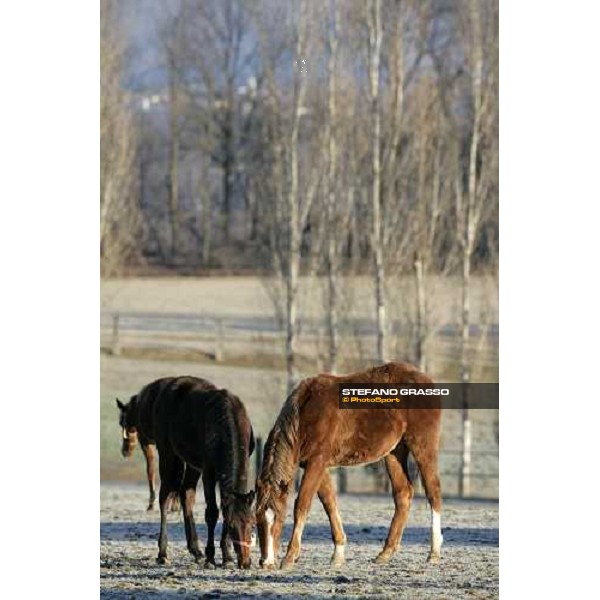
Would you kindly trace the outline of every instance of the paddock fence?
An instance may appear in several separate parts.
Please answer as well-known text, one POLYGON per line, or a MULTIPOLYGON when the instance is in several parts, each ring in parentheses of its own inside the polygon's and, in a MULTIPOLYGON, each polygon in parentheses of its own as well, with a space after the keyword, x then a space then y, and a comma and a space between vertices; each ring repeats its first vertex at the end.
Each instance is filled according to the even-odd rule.
MULTIPOLYGON (((281 324, 273 317, 188 313, 116 312, 101 312, 101 348, 116 357, 126 350, 145 350, 199 352, 218 363, 227 361, 230 356, 245 354, 258 361, 261 354, 281 355, 286 333, 281 324)), ((473 411, 470 497, 499 498, 498 439, 498 411, 481 410, 473 411)), ((439 462, 443 494, 455 497, 460 495, 461 439, 460 411, 447 410, 443 414, 441 448, 439 462)), ((333 469, 334 480, 340 493, 380 493, 389 491, 389 481, 382 461, 361 467, 333 469)), ((340 333, 341 337, 361 338, 368 345, 375 340, 375 323, 367 319, 347 319, 340 333)), ((491 364, 497 364, 497 327, 489 327, 484 331, 473 325, 471 334, 481 341, 482 336, 488 337, 483 358, 491 364)), ((451 354, 456 352, 457 327, 446 325, 438 329, 435 342, 437 352, 451 354)), ((299 333, 310 348, 312 342, 324 335, 325 321, 314 319, 299 319, 299 333)), ((262 460, 264 431, 260 431, 253 466, 255 474, 262 460)), ((404 327, 398 321, 390 324, 391 331, 401 335, 404 327)), ((413 479, 418 494, 423 492, 414 466, 415 475, 413 479)))

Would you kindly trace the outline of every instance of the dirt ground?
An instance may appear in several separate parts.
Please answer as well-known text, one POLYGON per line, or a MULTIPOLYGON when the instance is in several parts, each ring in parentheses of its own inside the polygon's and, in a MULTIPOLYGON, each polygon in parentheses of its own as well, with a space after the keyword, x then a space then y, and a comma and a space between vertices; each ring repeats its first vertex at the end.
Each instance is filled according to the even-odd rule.
MULTIPOLYGON (((380 567, 372 562, 382 546, 393 512, 392 497, 341 495, 339 505, 348 539, 345 565, 339 569, 330 569, 329 563, 332 547, 329 528, 324 511, 318 502, 314 503, 304 532, 302 553, 294 572, 264 571, 257 568, 259 553, 257 546, 253 550, 253 567, 248 571, 218 568, 211 571, 193 563, 186 549, 182 519, 179 514, 171 514, 169 526, 170 565, 162 566, 156 564, 159 511, 146 512, 147 490, 142 486, 103 483, 101 487, 100 564, 101 598, 251 598, 261 596, 280 598, 310 597, 331 598, 343 596, 349 598, 375 597, 384 598, 497 598, 499 591, 499 509, 496 501, 445 501, 442 517, 444 540, 441 565, 436 566, 426 563, 429 540, 429 510, 424 499, 418 497, 414 501, 401 548, 388 565, 380 567)), ((201 543, 206 541, 206 529, 203 521, 204 503, 200 492, 196 510, 196 520, 201 543)), ((288 515, 282 541, 286 543, 290 535, 292 518, 288 515)))

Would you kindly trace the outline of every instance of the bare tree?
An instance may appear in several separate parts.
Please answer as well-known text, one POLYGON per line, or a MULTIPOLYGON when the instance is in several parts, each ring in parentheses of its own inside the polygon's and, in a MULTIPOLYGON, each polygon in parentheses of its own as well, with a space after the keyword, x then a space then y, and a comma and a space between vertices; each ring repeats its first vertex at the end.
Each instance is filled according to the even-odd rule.
POLYGON ((182 54, 181 46, 183 29, 182 24, 184 15, 180 11, 173 19, 166 34, 165 45, 166 64, 167 66, 169 99, 168 103, 169 113, 168 187, 168 208, 170 228, 170 257, 173 261, 178 250, 178 241, 180 230, 181 210, 179 196, 180 129, 181 99, 181 89, 180 77, 182 54))
MULTIPOLYGON (((327 371, 332 372, 337 372, 337 365, 339 341, 339 319, 338 310, 340 289, 339 273, 340 239, 339 230, 344 231, 349 211, 346 204, 343 211, 337 210, 337 178, 338 160, 337 133, 338 127, 337 118, 337 88, 336 83, 338 56, 340 16, 339 6, 337 0, 331 0, 331 22, 328 22, 328 49, 329 53, 327 69, 328 83, 328 110, 327 133, 328 163, 326 200, 326 214, 328 239, 327 248, 327 267, 328 299, 327 322, 329 345, 327 371), (339 218, 341 212, 341 223, 339 218)), ((340 204, 344 205, 343 200, 340 204)))
POLYGON ((301 237, 308 210, 303 214, 300 204, 299 185, 299 134, 306 90, 306 77, 299 66, 306 55, 306 48, 308 21, 308 7, 306 1, 300 1, 295 50, 295 62, 297 66, 295 70, 293 110, 289 144, 289 190, 287 194, 287 210, 289 222, 288 229, 288 253, 286 283, 286 367, 289 392, 294 387, 297 377, 296 366, 297 322, 297 299, 301 256, 301 237))
POLYGON ((414 255, 413 269, 416 295, 416 313, 414 339, 414 360, 421 370, 427 371, 429 367, 427 341, 432 332, 429 314, 428 274, 432 273, 444 277, 456 266, 452 256, 444 255, 444 245, 448 243, 448 232, 452 226, 451 216, 453 205, 453 188, 446 185, 449 130, 440 105, 436 81, 431 74, 422 78, 417 85, 414 96, 414 110, 410 112, 413 125, 413 150, 411 154, 411 170, 414 174, 414 207, 411 212, 411 219, 413 239, 412 244, 414 255))
POLYGON ((243 141, 244 120, 248 121, 248 115, 244 116, 244 102, 256 100, 247 96, 242 101, 237 90, 247 87, 241 85, 244 77, 256 85, 256 79, 249 76, 256 60, 256 39, 252 28, 254 4, 243 0, 206 0, 202 2, 193 2, 190 6, 189 36, 190 40, 190 63, 199 76, 200 90, 199 100, 205 125, 201 130, 209 135, 202 145, 210 152, 212 160, 221 168, 221 197, 220 224, 224 242, 228 243, 231 233, 234 196, 239 189, 245 161, 243 141))
MULTIPOLYGON (((305 103, 307 84, 307 74, 304 66, 311 16, 310 3, 303 0, 298 3, 298 10, 287 15, 292 24, 290 33, 293 37, 293 89, 291 98, 281 94, 277 84, 276 63, 281 54, 273 51, 272 41, 268 39, 266 23, 262 23, 261 40, 268 94, 266 124, 264 135, 271 165, 265 180, 255 182, 264 195, 269 194, 273 201, 268 215, 273 267, 281 283, 278 295, 285 307, 285 349, 288 390, 294 386, 297 378, 298 295, 302 254, 302 236, 318 186, 319 177, 308 160, 302 169, 306 171, 301 180, 301 149, 300 132, 302 119, 307 114, 305 103)), ((314 161, 317 169, 321 168, 318 161, 314 161)))
POLYGON ((101 140, 100 236, 102 269, 105 274, 115 274, 121 270, 127 258, 136 252, 139 219, 136 182, 136 133, 130 98, 122 87, 124 47, 118 12, 118 3, 114 0, 107 0, 101 4, 101 140))
POLYGON ((382 229, 381 190, 381 125, 380 102, 380 73, 381 51, 383 33, 381 11, 381 0, 369 0, 367 7, 369 73, 370 93, 370 111, 372 131, 371 135, 372 151, 371 161, 372 181, 371 194, 372 224, 371 243, 374 265, 374 277, 377 337, 377 359, 381 364, 387 360, 386 336, 387 330, 386 313, 384 256, 382 229))
MULTIPOLYGON (((471 317, 471 291, 470 287, 472 259, 476 241, 484 215, 483 211, 489 207, 488 196, 494 168, 493 152, 482 152, 482 144, 487 137, 487 142, 493 144, 497 137, 494 133, 494 123, 496 119, 497 88, 497 5, 494 0, 482 4, 481 0, 464 0, 460 6, 460 19, 463 43, 469 74, 468 96, 471 104, 470 133, 468 144, 467 182, 466 199, 463 191, 462 176, 457 183, 457 217, 459 226, 462 263, 462 294, 460 372, 461 383, 468 384, 471 379, 469 348, 471 317)), ((470 495, 471 455, 471 422, 469 413, 468 386, 463 384, 465 396, 463 403, 463 447, 461 465, 460 495, 470 495)))

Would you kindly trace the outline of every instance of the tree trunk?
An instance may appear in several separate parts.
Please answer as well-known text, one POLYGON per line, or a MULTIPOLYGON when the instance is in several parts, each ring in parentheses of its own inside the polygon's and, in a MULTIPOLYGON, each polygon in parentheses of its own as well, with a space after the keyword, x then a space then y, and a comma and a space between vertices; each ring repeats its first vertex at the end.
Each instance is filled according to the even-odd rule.
MULTIPOLYGON (((295 80, 294 112, 290 140, 290 177, 288 197, 289 237, 288 259, 286 285, 286 366, 288 393, 294 388, 297 379, 296 364, 297 322, 297 294, 301 255, 301 241, 302 225, 300 217, 299 196, 299 164, 298 147, 300 123, 306 88, 306 80, 302 73, 297 73, 295 80)), ((302 59, 304 49, 307 23, 306 1, 300 3, 300 12, 296 50, 295 54, 297 63, 302 59)))
POLYGON ((470 287, 471 261, 479 215, 477 208, 477 163, 479 148, 482 110, 483 42, 481 35, 481 26, 478 0, 470 0, 468 5, 470 26, 468 31, 471 54, 471 93, 473 101, 473 118, 469 152, 467 204, 463 221, 462 274, 462 319, 460 372, 463 391, 463 408, 462 412, 463 432, 463 442, 461 466, 460 494, 466 496, 470 495, 471 459, 471 427, 468 390, 471 375, 468 348, 470 330, 470 287))
POLYGON ((170 258, 173 260, 178 249, 179 193, 178 176, 179 151, 177 94, 175 78, 174 67, 171 63, 169 77, 169 124, 170 128, 169 159, 169 213, 171 238, 170 243, 170 258))
MULTIPOLYGON (((225 242, 229 241, 230 235, 230 225, 232 205, 232 193, 234 169, 235 164, 233 134, 233 107, 231 103, 227 109, 226 122, 223 130, 225 155, 223 165, 222 183, 223 189, 223 204, 222 227, 223 238, 225 242)), ((228 102, 233 103, 233 91, 228 92, 228 102)))
POLYGON ((470 379, 470 369, 468 357, 469 328, 470 316, 470 255, 465 245, 463 252, 462 289, 462 306, 460 375, 463 396, 462 403, 462 443, 461 468, 459 496, 470 496, 471 456, 471 426, 469 409, 468 386, 470 379))
POLYGON ((202 178, 199 184, 199 189, 201 208, 201 217, 202 244, 201 255, 202 265, 205 269, 210 263, 210 255, 212 236, 212 206, 210 190, 207 185, 208 177, 208 170, 203 163, 202 170, 202 178))
POLYGON ((415 356, 416 363, 422 372, 426 372, 428 367, 425 348, 426 336, 426 321, 425 286, 423 262, 418 251, 415 256, 414 267, 416 290, 416 333, 415 356))
POLYGON ((328 93, 328 120, 327 131, 328 135, 327 220, 327 230, 328 240, 327 251, 328 317, 327 322, 328 328, 329 348, 327 370, 333 373, 337 371, 337 363, 339 340, 338 305, 339 269, 339 257, 338 236, 336 218, 336 170, 337 166, 336 83, 335 76, 337 64, 338 29, 339 21, 338 6, 336 0, 332 0, 333 16, 333 22, 329 30, 328 93))
POLYGON ((384 285, 385 279, 383 252, 381 205, 381 121, 379 102, 380 66, 382 34, 381 11, 381 0, 373 0, 369 3, 368 14, 370 62, 369 69, 371 100, 372 142, 372 191, 371 195, 373 224, 372 235, 372 245, 374 268, 374 279, 376 312, 377 360, 381 364, 387 361, 386 334, 386 306, 384 285))

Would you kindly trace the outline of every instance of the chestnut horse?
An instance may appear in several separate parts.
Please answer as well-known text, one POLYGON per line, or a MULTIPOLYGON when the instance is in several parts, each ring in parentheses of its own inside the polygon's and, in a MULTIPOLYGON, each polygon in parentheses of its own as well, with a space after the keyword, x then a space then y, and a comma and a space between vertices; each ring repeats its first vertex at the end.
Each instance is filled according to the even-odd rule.
POLYGON ((377 408, 339 409, 339 383, 416 384, 433 384, 431 379, 411 365, 404 363, 389 363, 365 371, 342 376, 323 374, 303 380, 288 397, 268 438, 261 472, 257 480, 257 503, 256 514, 261 554, 261 565, 267 568, 274 567, 285 517, 288 494, 298 465, 305 470, 294 507, 294 524, 292 536, 280 568, 291 568, 299 557, 302 532, 313 497, 317 494, 329 518, 335 548, 331 561, 335 567, 343 564, 346 538, 337 508, 335 491, 328 471, 328 467, 360 465, 384 458, 392 486, 395 511, 383 549, 376 558, 376 563, 387 563, 397 549, 407 520, 413 493, 408 467, 408 453, 412 453, 419 469, 431 510, 431 548, 429 560, 439 562, 442 542, 441 525, 441 492, 437 465, 440 430, 441 408, 409 408, 385 409, 377 408))
MULTIPOLYGON (((146 472, 149 489, 149 501, 147 511, 153 510, 156 497, 155 488, 155 463, 156 449, 153 430, 146 434, 141 432, 138 424, 137 395, 133 395, 127 404, 122 403, 117 397, 116 402, 119 412, 119 422, 122 433, 121 453, 126 458, 130 458, 133 454, 135 447, 139 441, 141 449, 144 455, 146 464, 146 472)), ((158 380, 144 387, 140 393, 156 397, 164 387, 175 379, 174 377, 167 377, 158 380)), ((172 505, 172 509, 178 509, 179 503, 177 499, 172 505)))
POLYGON ((145 429, 145 423, 152 423, 158 450, 161 485, 159 493, 161 516, 158 562, 164 565, 167 561, 167 510, 172 499, 178 495, 182 504, 188 549, 198 563, 203 555, 199 547, 193 512, 197 483, 202 474, 206 507, 205 516, 208 532, 205 567, 215 568, 214 532, 219 513, 216 498, 216 484, 219 483, 223 521, 221 545, 224 565, 232 560, 226 540, 230 538, 237 556, 238 568, 249 568, 251 564, 250 553, 252 531, 255 523, 253 507, 254 491, 248 491, 249 458, 254 449, 254 436, 245 408, 240 399, 226 390, 217 388, 209 382, 191 377, 181 377, 167 384, 152 403, 144 394, 138 400, 140 424, 145 429))

